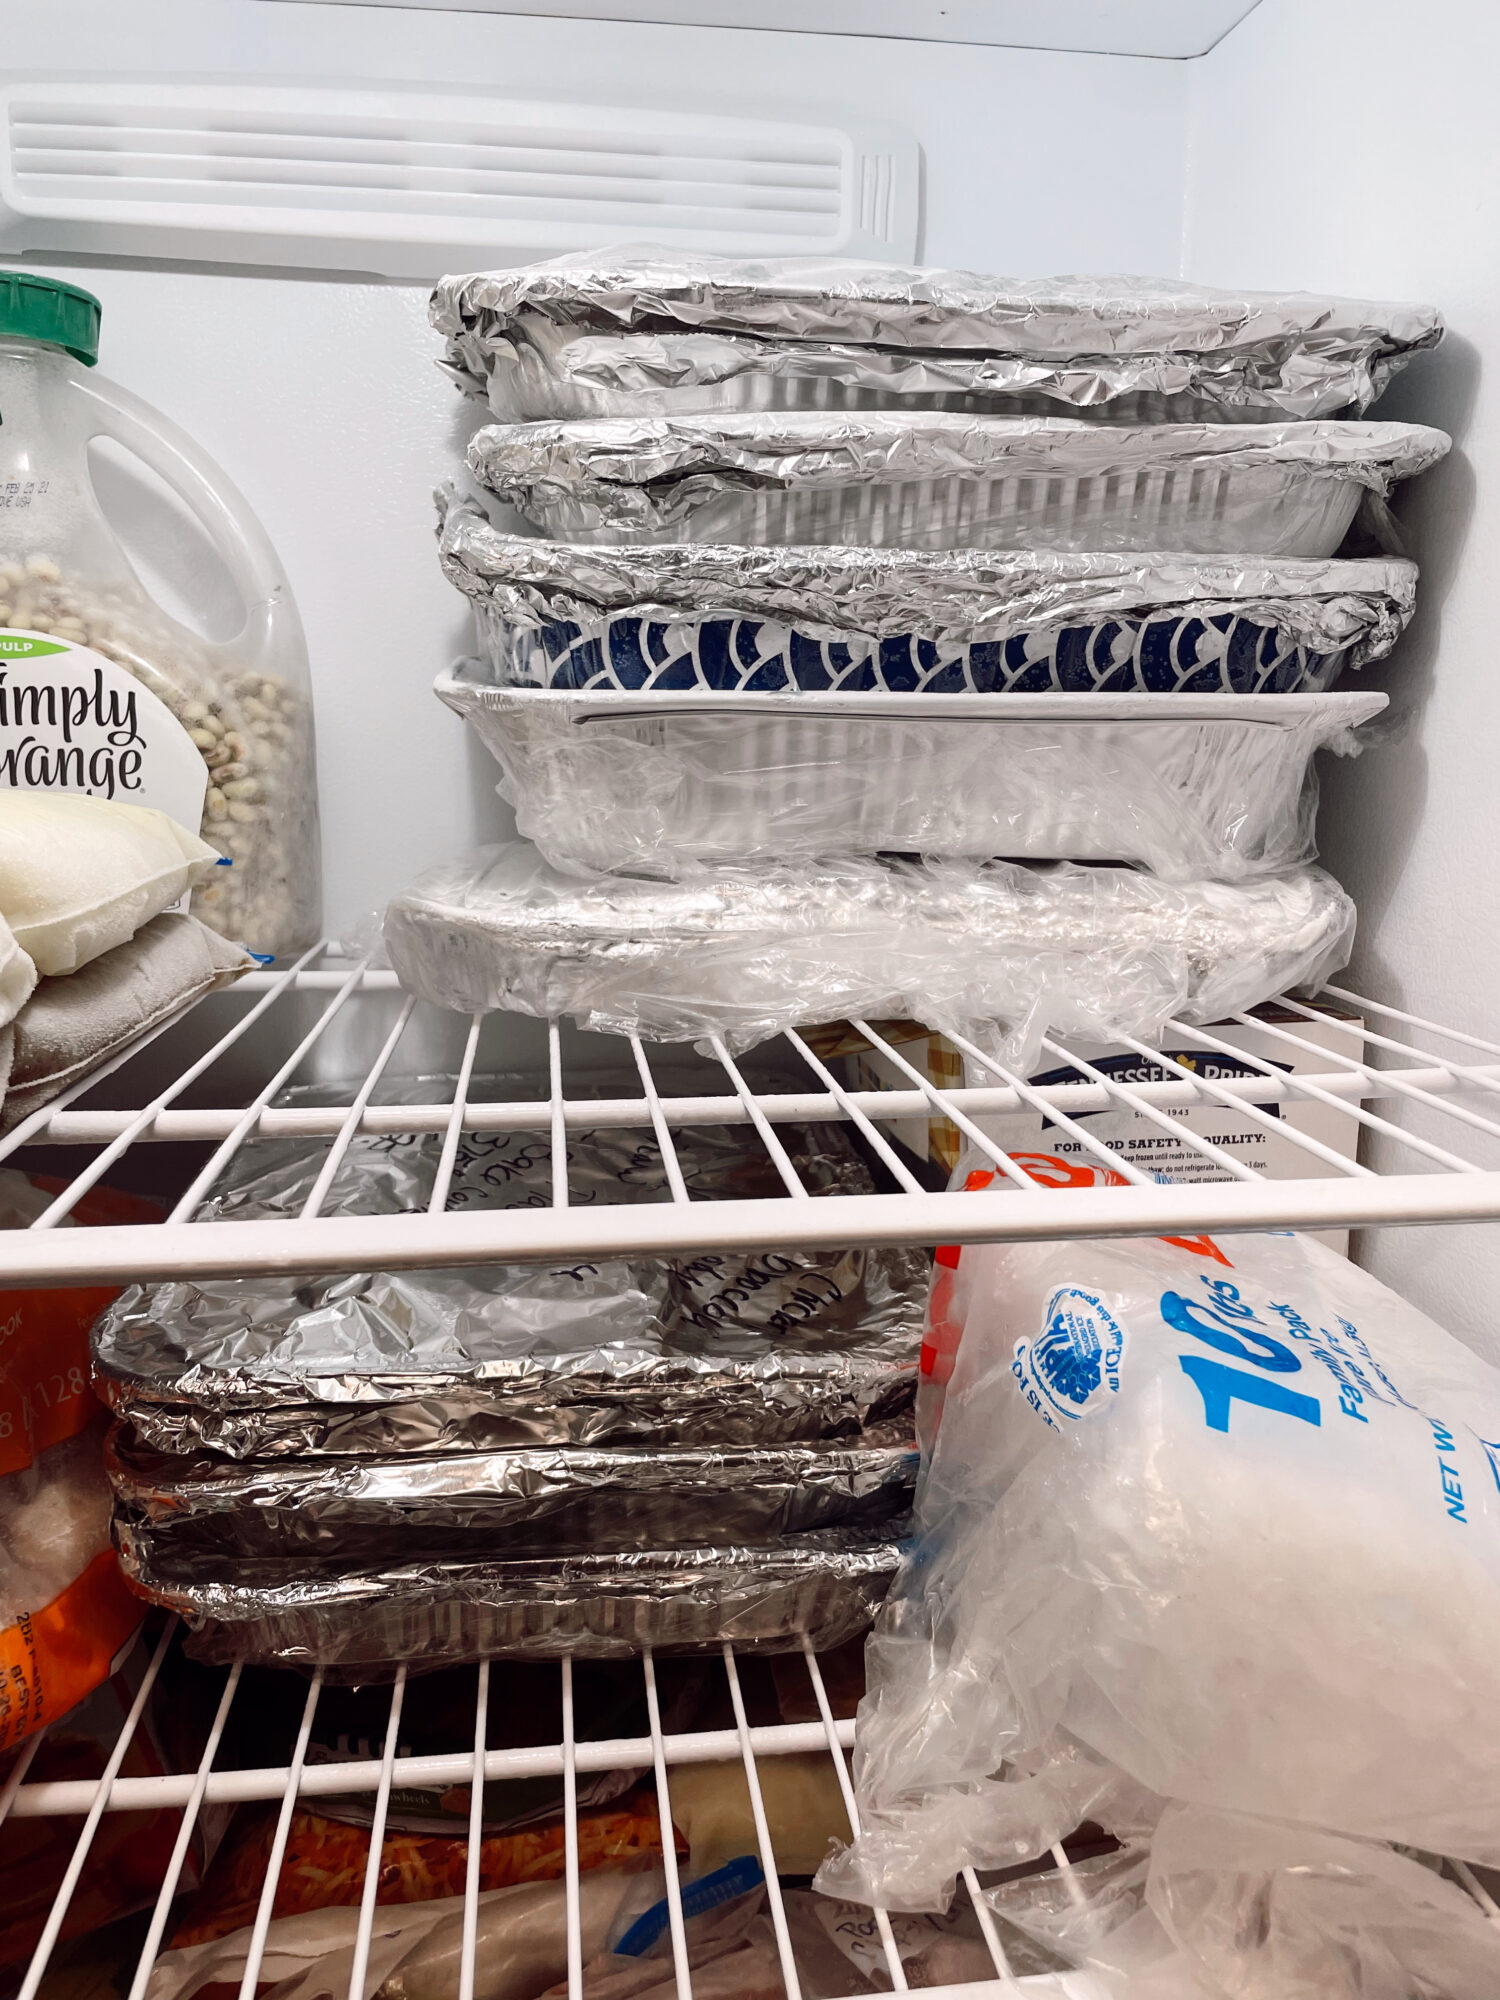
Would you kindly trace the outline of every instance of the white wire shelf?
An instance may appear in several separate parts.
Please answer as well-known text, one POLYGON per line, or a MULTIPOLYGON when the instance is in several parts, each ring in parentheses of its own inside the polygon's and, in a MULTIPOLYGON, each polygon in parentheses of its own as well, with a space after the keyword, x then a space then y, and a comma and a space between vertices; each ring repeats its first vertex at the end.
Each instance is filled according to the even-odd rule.
POLYGON ((0 1285, 324 1273, 736 1249, 943 1242, 1459 1222, 1500 1216, 1500 1045, 1331 987, 1333 1010, 1287 998, 1275 1023, 1235 1015, 1228 1032, 1251 1026, 1276 1055, 1252 1056, 1215 1030, 1169 1022, 1157 1050, 1133 1041, 1147 1080, 1126 1083, 1045 1042, 1047 1063, 1070 1066, 1082 1080, 1038 1086, 960 1043, 978 1085, 939 1088, 868 1022, 853 1024, 907 1087, 851 1090, 797 1033, 785 1039, 807 1087, 759 1094, 717 1041, 708 1085, 690 1096, 657 1085, 665 1051, 633 1039, 613 1043, 614 1068, 601 1070, 596 1037, 586 1076, 572 1074, 559 1027, 492 1016, 488 1026, 532 1037, 545 1083, 528 1099, 491 1100, 474 1079, 484 1018, 439 1017, 462 1036, 457 1092, 439 1103, 376 1103, 380 1082, 402 1073, 420 1014, 389 973, 336 960, 322 947, 286 970, 254 975, 211 1003, 215 1037, 206 1043, 181 1016, 27 1119, 0 1143, 0 1161, 27 1145, 87 1149, 87 1160, 31 1228, 0 1233, 0 1285), (323 1193, 356 1135, 444 1134, 437 1189, 426 1212, 378 1217, 322 1214, 323 1193), (196 1221, 196 1212, 239 1148, 256 1137, 326 1138, 329 1160, 298 1219, 196 1221), (552 1146, 550 1207, 445 1213, 452 1164, 462 1132, 546 1133, 552 1146), (163 1224, 61 1229, 79 1199, 135 1148, 187 1141, 213 1149, 163 1224), (635 1126, 660 1146, 673 1198, 658 1203, 570 1204, 565 1145, 572 1129, 635 1126), (672 1134, 700 1124, 753 1126, 786 1191, 784 1199, 691 1200, 677 1163, 672 1134), (825 1119, 851 1122, 887 1168, 897 1192, 810 1198, 776 1132, 780 1124, 825 1119), (1117 1184, 1069 1190, 1065 1201, 1010 1157, 974 1121, 1023 1110, 1042 1114, 1117 1184), (977 1192, 931 1192, 888 1136, 896 1121, 946 1116, 994 1168, 994 1186, 977 1192), (1298 1178, 1268 1180, 1183 1120, 1184 1111, 1228 1106, 1294 1147, 1298 1178), (1134 1112, 1200 1160, 1207 1179, 1165 1184, 1089 1127, 1087 1113, 1134 1112), (360 1073, 334 1105, 278 1107, 278 1093, 344 1047, 358 1048, 360 1073), (1332 1111, 1358 1132, 1378 1170, 1280 1116, 1300 1106, 1332 1111), (1182 1047, 1225 1051, 1244 1073, 1208 1078, 1163 1051, 1182 1047), (180 1045, 188 1052, 162 1085, 162 1059, 180 1045))
MULTIPOLYGON (((277 1802, 278 1810, 241 1987, 242 1994, 254 1995, 294 1812, 328 1794, 373 1793, 373 1813, 348 2000, 359 2000, 375 1914, 381 1852, 393 1790, 442 1782, 470 1787, 464 1937, 457 2000, 474 2000, 484 1784, 500 1778, 562 1776, 569 2000, 583 1997, 578 1775, 595 1770, 638 1767, 652 1773, 661 1828, 672 1828, 672 1772, 693 1763, 739 1758, 744 1770, 786 2000, 801 2000, 803 1989, 778 1879, 777 1858, 762 1799, 760 1761, 780 1754, 828 1755, 852 1826, 859 1822, 849 1763, 854 1724, 836 1718, 818 1656, 806 1645, 802 1653, 818 1721, 752 1729, 734 1649, 720 1649, 735 1728, 674 1734, 663 1731, 654 1662, 648 1653, 640 1661, 649 1735, 611 1742, 579 1740, 571 1660, 559 1663, 562 1735, 526 1749, 486 1750, 491 1674, 488 1662, 476 1669, 472 1737, 447 1757, 397 1755, 403 1708, 421 1700, 421 1681, 408 1685, 402 1669, 391 1687, 380 1756, 357 1762, 311 1763, 307 1754, 323 1685, 318 1675, 308 1680, 297 1732, 284 1765, 248 1773, 215 1769, 242 1682, 239 1668, 230 1669, 196 1770, 171 1776, 135 1779, 119 1775, 174 1633, 170 1621, 154 1651, 100 1778, 28 1784, 26 1773, 43 1735, 25 1746, 0 1794, 0 1826, 8 1819, 82 1818, 72 1854, 16 2000, 37 2000, 100 1823, 109 1813, 171 1806, 183 1815, 129 1988, 129 2000, 142 2000, 163 1942, 203 1807, 248 1800, 277 1802)), ((1015 1975, 974 1871, 968 1868, 962 1879, 993 1967, 993 1980, 926 1990, 940 2000, 1095 2000, 1096 1984, 1085 1974, 1015 1975)), ((679 1867, 672 1838, 663 1839, 662 1857, 677 2000, 693 2000, 679 1867)), ((894 1991, 909 1987, 889 1916, 872 1912, 894 1991)), ((1067 1854, 1058 1846, 1051 1858, 1071 1874, 1067 1854)))

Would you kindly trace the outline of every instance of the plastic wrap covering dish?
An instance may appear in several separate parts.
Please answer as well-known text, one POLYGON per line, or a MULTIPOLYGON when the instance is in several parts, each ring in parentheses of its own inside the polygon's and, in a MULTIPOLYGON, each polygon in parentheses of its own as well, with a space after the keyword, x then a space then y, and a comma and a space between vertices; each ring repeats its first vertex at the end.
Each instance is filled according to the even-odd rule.
POLYGON ((739 1650, 800 1651, 807 1642, 820 1651, 843 1643, 868 1627, 901 1558, 899 1541, 843 1530, 785 1538, 771 1547, 717 1546, 528 1560, 373 1567, 339 1575, 260 1581, 247 1564, 236 1565, 235 1581, 180 1583, 157 1575, 125 1526, 116 1530, 125 1574, 138 1593, 181 1614, 196 1635, 188 1644, 197 1657, 218 1662, 241 1661, 321 1669, 330 1680, 357 1683, 390 1679, 399 1665, 419 1669, 507 1655, 590 1658, 711 1647, 729 1641, 739 1650))
POLYGON ((106 1456, 119 1520, 155 1574, 212 1580, 241 1558, 285 1557, 315 1565, 602 1553, 703 1544, 709 1537, 751 1546, 834 1526, 874 1529, 909 1511, 917 1465, 908 1425, 897 1423, 886 1441, 754 1447, 601 1450, 574 1446, 438 1456, 264 1461, 246 1465, 220 1458, 152 1453, 117 1425, 106 1456))
POLYGON ((384 933, 392 964, 405 986, 424 1000, 464 1012, 495 1007, 668 1041, 718 1035, 738 1049, 795 1026, 848 1017, 908 1018, 1012 1052, 1044 1032, 1101 1041, 1154 1033, 1170 1015, 1209 1022, 1293 986, 1319 983, 1346 962, 1353 938, 1354 906, 1332 879, 1316 869, 1241 884, 1167 883, 1130 869, 1027 869, 1008 864, 920 863, 858 859, 806 865, 724 866, 679 884, 610 875, 583 882, 552 869, 524 843, 512 843, 433 871, 389 906, 384 933))
POLYGON ((1065 421, 951 415, 798 413, 492 426, 479 431, 468 447, 468 467, 480 483, 552 538, 583 543, 669 542, 1062 551, 1178 551, 1314 558, 1334 555, 1364 498, 1382 503, 1397 482, 1425 471, 1449 450, 1446 434, 1414 424, 1324 422, 1242 426, 1103 427, 1065 421))
POLYGON ((1388 705, 1384 694, 1177 697, 1131 696, 738 696, 718 704, 701 696, 496 688, 478 663, 463 663, 434 683, 440 699, 472 724, 501 767, 500 792, 515 809, 518 828, 554 865, 577 874, 617 868, 684 877, 723 864, 880 853, 1137 862, 1166 878, 1231 880, 1292 867, 1312 858, 1318 749, 1352 755, 1361 745, 1354 731, 1388 705))
MULTIPOLYGON (((670 1261, 616 1259, 553 1270, 538 1264, 399 1274, 365 1273, 310 1281, 180 1282, 127 1289, 94 1328, 94 1358, 101 1394, 152 1449, 233 1457, 447 1453, 557 1444, 760 1446, 858 1435, 911 1409, 921 1334, 926 1257, 910 1248, 706 1253, 670 1261)), ((518 1208, 552 1200, 545 1079, 502 1075, 473 1078, 468 1101, 543 1101, 537 1130, 462 1134, 448 1205, 518 1208)), ((441 1149, 441 1134, 353 1140, 324 1202, 322 1213, 396 1214, 426 1209, 441 1149)), ((671 1191, 651 1132, 616 1128, 569 1132, 568 1177, 573 1202, 667 1201, 671 1191)), ((246 1144, 207 1213, 236 1218, 298 1214, 326 1156, 319 1141, 283 1140, 246 1144)), ((774 1197, 786 1191, 749 1125, 683 1127, 675 1138, 691 1198, 774 1197)), ((781 1126, 778 1132, 810 1194, 869 1193, 875 1183, 843 1126, 781 1126)), ((433 1103, 452 1097, 452 1077, 382 1082, 373 1102, 433 1103)), ((308 1088, 283 1093, 284 1104, 349 1102, 349 1091, 308 1088)), ((763 1063, 751 1071, 759 1084, 786 1081, 763 1063)), ((656 1065, 660 1088, 673 1089, 669 1067, 656 1065)), ((640 1092, 635 1074, 613 1091, 640 1092)))
POLYGON ((446 338, 446 371, 503 417, 580 417, 745 408, 931 405, 1031 407, 1140 421, 1322 417, 1367 407, 1412 354, 1437 345, 1443 325, 1435 309, 1298 294, 1240 293, 1125 276, 1019 279, 808 258, 747 262, 640 247, 568 257, 521 269, 443 278, 432 296, 430 322, 446 338))
POLYGON ((757 548, 698 543, 591 547, 502 534, 475 504, 439 493, 441 566, 475 607, 481 646, 499 683, 535 687, 736 693, 1312 692, 1391 650, 1413 613, 1417 571, 1410 561, 1219 558, 1161 554, 757 548))

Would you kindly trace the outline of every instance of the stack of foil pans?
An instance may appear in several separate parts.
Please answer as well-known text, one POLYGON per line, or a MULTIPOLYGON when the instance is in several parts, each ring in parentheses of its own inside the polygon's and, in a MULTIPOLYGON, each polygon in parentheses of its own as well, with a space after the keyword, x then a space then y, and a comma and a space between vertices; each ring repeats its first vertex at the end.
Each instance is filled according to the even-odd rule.
MULTIPOLYGON (((94 1333, 99 1386, 120 1419, 110 1446, 117 1540, 136 1588, 187 1617, 204 1656, 309 1664, 355 1675, 503 1653, 615 1652, 643 1645, 838 1643, 867 1620, 890 1574, 916 1471, 909 1426, 925 1289, 925 1260, 914 1250, 709 1252, 689 1258, 278 1281, 167 1284, 124 1292, 94 1333)), ((357 1139, 336 1173, 323 1212, 394 1214, 426 1207, 442 1139, 357 1139)), ((465 1133, 449 1206, 526 1207, 551 1188, 550 1149, 531 1132, 465 1133)), ((633 1130, 571 1131, 567 1172, 574 1201, 654 1201, 671 1193, 655 1143, 633 1130)), ((298 1212, 325 1156, 317 1141, 262 1141, 243 1149, 210 1210, 236 1219, 298 1212)), ((781 1184, 749 1126, 685 1127, 675 1142, 694 1199, 772 1196, 781 1184)), ((811 1194, 871 1192, 874 1180, 841 1126, 801 1126, 780 1133, 811 1194)), ((470 1102, 543 1098, 536 1077, 473 1078, 470 1102)), ((421 1077, 381 1087, 383 1102, 431 1103, 451 1094, 452 1078, 421 1077)), ((347 1102, 347 1092, 314 1088, 285 1093, 282 1103, 347 1102)))

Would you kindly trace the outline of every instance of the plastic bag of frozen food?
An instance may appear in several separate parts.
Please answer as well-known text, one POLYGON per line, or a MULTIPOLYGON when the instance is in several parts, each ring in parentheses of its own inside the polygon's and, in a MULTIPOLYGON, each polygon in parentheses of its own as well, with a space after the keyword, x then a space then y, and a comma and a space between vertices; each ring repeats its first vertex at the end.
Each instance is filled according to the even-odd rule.
MULTIPOLYGON (((965 1259, 963 1245, 943 1243, 934 1249, 923 1332, 915 1409, 919 1447, 929 1457, 937 1435, 947 1388, 953 1374, 969 1303, 973 1258, 965 1259)), ((1010 1162, 1038 1186, 1055 1189, 1128 1185, 1124 1176, 1100 1164, 1065 1158, 1058 1153, 1007 1149, 1010 1162)), ((949 1178, 949 1188, 969 1193, 991 1188, 1004 1193, 1013 1185, 975 1146, 964 1146, 949 1178)))
MULTIPOLYGON (((342 1907, 318 1908, 272 1919, 266 1935, 259 1984, 275 1984, 281 2000, 341 2000, 353 1990, 385 2000, 450 2000, 458 1991, 466 1906, 461 1895, 404 1903, 378 1896, 362 1990, 350 1987, 359 1917, 357 1894, 342 1907)), ((579 1943, 588 1994, 615 1996, 651 1990, 672 1978, 664 1873, 638 1860, 583 1870, 578 1883, 579 1943)), ((477 2000, 533 2000, 568 1975, 567 1886, 560 1878, 522 1882, 478 1894, 473 1990, 477 2000)), ((744 1857, 709 1879, 683 1883, 681 1891, 691 1965, 743 1946, 756 1924, 764 1879, 758 1863, 744 1857)), ((147 2000, 188 2000, 195 1992, 238 1984, 246 1968, 252 1931, 248 1925, 228 1935, 172 1948, 156 1963, 147 2000)), ((756 1937, 754 1992, 780 1993, 765 1980, 775 1967, 774 1945, 756 1937)))
POLYGON ((1376 1844, 1201 1808, 1173 1805, 1165 1810, 1147 1848, 1137 1844, 1071 1869, 1024 1877, 985 1892, 990 1911, 1066 1963, 1096 1974, 1110 2000, 1314 2000, 1405 2000, 1417 1994, 1463 1999, 1500 1990, 1500 1935, 1470 1896, 1431 1867, 1376 1844))
MULTIPOLYGON (((167 1804, 105 1812, 97 1827, 66 1906, 47 1980, 47 1991, 82 1998, 83 1986, 63 1983, 77 1976, 66 1948, 155 1903, 181 1828, 181 1811, 167 1804)), ((12 1811, 0 1827, 0 1988, 12 1995, 49 1918, 78 1846, 81 1819, 61 1813, 27 1817, 12 1811)), ((148 1670, 149 1647, 136 1642, 117 1671, 66 1715, 53 1720, 44 1738, 0 1755, 0 1790, 4 1790, 25 1757, 24 1784, 97 1784, 117 1746, 148 1670)), ((162 1780, 166 1774, 194 1768, 207 1739, 208 1720, 194 1686, 170 1655, 146 1697, 117 1774, 126 1781, 162 1780)), ((180 1885, 194 1888, 229 1809, 207 1801, 198 1815, 182 1863, 180 1885)))
MULTIPOLYGON (((114 1287, 0 1292, 0 1753, 58 1719, 107 1679, 142 1618, 142 1606, 127 1591, 110 1544, 110 1489, 101 1454, 106 1417, 91 1392, 88 1338, 92 1320, 117 1296, 114 1287)), ((0 1228, 25 1227, 46 1209, 61 1185, 0 1171, 0 1228)), ((68 1221, 83 1223, 159 1220, 160 1211, 149 1202, 100 1187, 80 1201, 68 1221)))
MULTIPOLYGON (((274 1918, 304 1916, 321 1909, 359 1904, 371 1846, 369 1830, 300 1808, 293 1814, 273 1908, 274 1918)), ((243 1811, 220 1847, 203 1884, 172 1937, 174 1947, 202 1943, 254 1923, 275 1835, 276 1807, 243 1811)), ((462 1893, 467 1865, 468 1838, 386 1828, 381 1853, 381 1900, 388 1903, 427 1902, 462 1893)), ((641 1794, 583 1813, 578 1821, 580 1869, 649 1866, 662 1850, 655 1797, 641 1794)), ((560 1819, 545 1825, 487 1835, 481 1843, 480 1886, 484 1891, 563 1876, 565 1831, 560 1819)))
POLYGON ((1371 1277, 1305 1236, 1018 1243, 965 1251, 967 1316, 918 1510, 919 1545, 897 1581, 872 1641, 856 1762, 862 1835, 818 1877, 827 1890, 911 1909, 940 1903, 960 1866, 1002 1866, 1037 1855, 1087 1816, 1108 1823, 1122 1783, 1173 1799, 1395 1841, 1484 1863, 1499 1862, 1500 1700, 1493 1664, 1500 1644, 1500 1373, 1371 1277))
MULTIPOLYGON (((479 1894, 477 1910, 475 2000, 532 2000, 567 1971, 566 1896, 563 1880, 525 1882, 479 1894)), ((376 1904, 362 1990, 364 2000, 379 1992, 390 2000, 441 2000, 458 1992, 464 1898, 448 1897, 414 1903, 376 1904)), ((350 1990, 361 1911, 355 1904, 276 1918, 267 1927, 259 1983, 275 1985, 281 2000, 343 2000, 350 1990)), ((169 1950, 155 1963, 146 2000, 186 2000, 203 1989, 238 1986, 247 1967, 253 1928, 246 1926, 224 1937, 169 1950)), ((659 1892, 660 1877, 609 1869, 583 1873, 579 1885, 583 1953, 599 1952, 613 1934, 623 1909, 633 1912, 659 1892)))

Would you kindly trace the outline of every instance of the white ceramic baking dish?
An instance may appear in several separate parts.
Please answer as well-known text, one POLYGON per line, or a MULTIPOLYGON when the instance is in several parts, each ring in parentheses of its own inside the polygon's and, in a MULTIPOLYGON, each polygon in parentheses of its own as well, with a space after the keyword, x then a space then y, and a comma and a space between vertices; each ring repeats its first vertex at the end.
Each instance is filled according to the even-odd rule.
POLYGON ((465 661, 434 684, 439 698, 470 722, 501 765, 500 791, 516 809, 518 827, 554 865, 567 869, 689 871, 698 863, 891 852, 953 857, 1135 861, 1168 876, 1232 879, 1300 864, 1311 857, 1317 749, 1356 749, 1355 729, 1387 706, 1384 694, 1285 695, 748 695, 587 693, 495 686, 481 663, 465 661))

